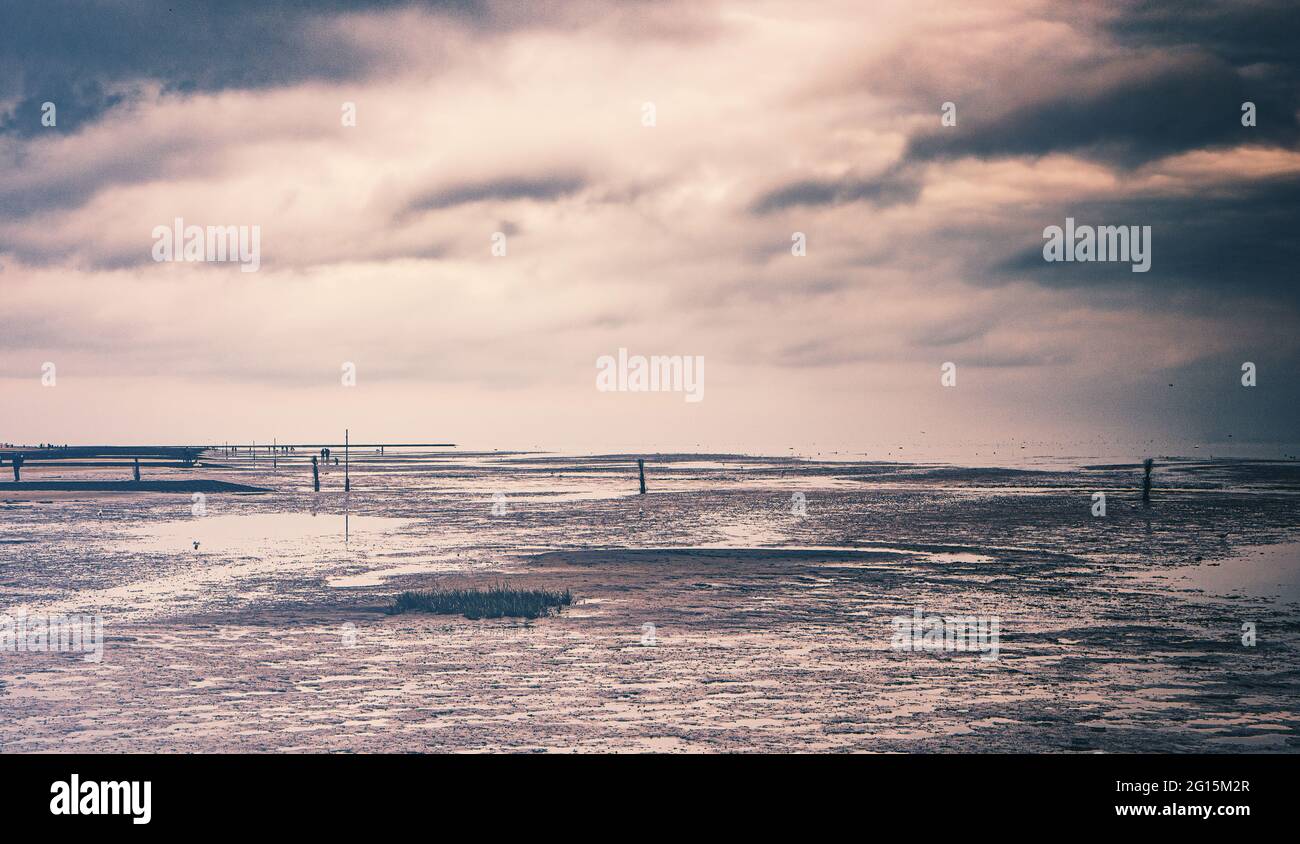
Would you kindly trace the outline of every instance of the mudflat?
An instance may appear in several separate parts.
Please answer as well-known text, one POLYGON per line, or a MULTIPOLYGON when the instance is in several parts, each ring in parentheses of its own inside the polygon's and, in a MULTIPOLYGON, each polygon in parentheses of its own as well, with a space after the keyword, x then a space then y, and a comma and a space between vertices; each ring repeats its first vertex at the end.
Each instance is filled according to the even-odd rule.
POLYGON ((438 750, 583 751, 1295 751, 1300 745, 1300 614, 1296 468, 1286 463, 1207 461, 1160 464, 1152 504, 1138 501, 1135 465, 1013 470, 717 456, 663 457, 646 462, 650 494, 636 495, 635 461, 622 456, 562 458, 543 455, 404 455, 353 459, 351 494, 341 493, 342 472, 326 471, 320 496, 303 483, 303 466, 227 466, 232 478, 273 488, 272 495, 214 497, 197 517, 186 498, 140 496, 50 502, 0 502, 0 612, 101 612, 105 619, 104 660, 92 664, 73 653, 0 653, 0 747, 12 751, 434 751, 438 750), (575 603, 558 615, 526 622, 384 612, 402 589, 502 584, 573 591, 575 603), (999 619, 997 659, 968 651, 898 649, 896 618, 978 615, 999 619), (1107 516, 1091 516, 1092 492, 1107 491, 1107 516))

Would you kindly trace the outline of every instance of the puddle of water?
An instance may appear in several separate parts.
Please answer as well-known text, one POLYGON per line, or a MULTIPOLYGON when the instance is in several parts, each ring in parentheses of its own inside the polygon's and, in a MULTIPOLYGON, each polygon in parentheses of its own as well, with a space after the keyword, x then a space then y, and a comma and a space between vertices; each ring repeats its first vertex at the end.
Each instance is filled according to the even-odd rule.
POLYGON ((994 562, 994 559, 988 556, 975 553, 965 552, 941 552, 928 555, 931 560, 937 562, 968 563, 985 563, 994 562))
POLYGON ((1300 542, 1263 546, 1247 546, 1239 553, 1224 560, 1173 569, 1157 570, 1140 575, 1139 579, 1149 579, 1159 581, 1179 590, 1200 590, 1212 596, 1263 599, 1285 604, 1300 602, 1300 542))
POLYGON ((706 548, 757 547, 776 545, 786 538, 781 531, 775 529, 768 523, 751 523, 744 523, 713 525, 713 528, 724 538, 710 542, 700 543, 695 547, 706 548))
POLYGON ((252 513, 204 516, 186 520, 165 521, 146 525, 131 530, 125 540, 134 551, 169 553, 192 550, 194 541, 200 542, 200 550, 206 553, 256 555, 285 546, 310 542, 313 548, 343 548, 346 539, 353 542, 400 530, 411 522, 405 519, 370 516, 346 516, 342 514, 279 513, 252 513))

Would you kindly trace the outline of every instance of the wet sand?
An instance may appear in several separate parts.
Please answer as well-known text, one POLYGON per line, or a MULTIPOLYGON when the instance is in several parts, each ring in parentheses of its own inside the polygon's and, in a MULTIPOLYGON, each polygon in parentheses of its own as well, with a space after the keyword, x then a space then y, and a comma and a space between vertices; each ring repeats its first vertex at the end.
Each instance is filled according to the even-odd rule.
MULTIPOLYGON (((73 654, 0 654, 0 748, 11 751, 444 751, 1291 751, 1300 749, 1300 609, 1293 592, 1300 560, 1294 468, 1196 462, 1166 470, 1151 508, 1136 501, 1130 466, 1021 474, 900 465, 803 463, 735 457, 650 464, 651 495, 629 493, 628 458, 461 455, 430 458, 395 456, 359 466, 354 494, 301 492, 297 473, 272 496, 228 496, 203 519, 190 519, 187 499, 0 503, 0 607, 105 613, 104 662, 92 665, 73 654), (572 589, 578 601, 558 617, 524 622, 383 613, 393 593, 433 585, 485 585, 502 580, 521 586, 572 589), (928 613, 993 615, 1001 619, 1000 657, 893 650, 890 621, 918 608, 928 613), (1106 519, 1088 514, 1093 489, 1111 490, 1106 519), (805 492, 807 514, 791 513, 791 491, 805 492), (1246 621, 1257 626, 1255 646, 1241 644, 1246 621)), ((231 468, 243 481, 277 486, 269 471, 231 468)))

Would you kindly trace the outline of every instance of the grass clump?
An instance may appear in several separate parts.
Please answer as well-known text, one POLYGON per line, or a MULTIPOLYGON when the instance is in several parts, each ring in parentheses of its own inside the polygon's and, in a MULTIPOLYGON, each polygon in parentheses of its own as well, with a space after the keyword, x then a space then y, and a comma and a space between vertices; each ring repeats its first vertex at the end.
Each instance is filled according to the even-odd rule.
POLYGON ((559 591, 514 589, 505 584, 499 584, 487 589, 436 589, 425 591, 406 591, 397 596, 388 611, 394 614, 409 612, 425 612, 437 614, 461 614, 472 620, 512 617, 533 619, 549 615, 553 611, 558 613, 561 607, 572 605, 572 596, 569 590, 559 591))

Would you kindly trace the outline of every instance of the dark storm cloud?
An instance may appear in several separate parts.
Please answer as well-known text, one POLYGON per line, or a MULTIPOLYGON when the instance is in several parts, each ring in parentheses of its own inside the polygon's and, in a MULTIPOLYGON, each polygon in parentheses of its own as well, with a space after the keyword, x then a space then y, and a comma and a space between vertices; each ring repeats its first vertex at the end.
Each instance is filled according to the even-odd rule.
MULTIPOLYGON (((909 139, 902 166, 968 156, 988 160, 1066 153, 1109 164, 1123 175, 1149 162, 1190 151, 1256 145, 1295 149, 1300 143, 1300 89, 1299 16, 1286 3, 1189 3, 1181 2, 1136 2, 1119 5, 1091 35, 1126 51, 1128 57, 1089 61, 1067 68, 1045 68, 1046 91, 1028 100, 1015 90, 999 92, 976 108, 960 109, 958 126, 930 129, 909 139), (1241 104, 1249 100, 1257 105, 1257 126, 1241 126, 1241 104)), ((1300 303, 1293 276, 1300 254, 1294 223, 1300 210, 1300 181, 1292 175, 1208 187, 1199 193, 1157 196, 1116 194, 1108 198, 1068 204, 1049 202, 1020 235, 976 224, 965 232, 982 231, 986 245, 1008 244, 1008 252, 972 259, 975 277, 990 285, 1023 279, 1048 288, 1093 287, 1102 298, 1107 290, 1129 289, 1153 306, 1178 307, 1168 296, 1187 304, 1270 297, 1288 304, 1300 303), (1133 273, 1127 263, 1047 263, 1042 257, 1042 227, 1062 224, 1069 215, 1080 225, 1151 225, 1153 264, 1147 273, 1133 273)))
POLYGON ((1300 43, 1300 15, 1293 0, 1257 0, 1253 2, 1224 2, 1220 0, 1138 0, 1119 4, 1117 14, 1107 19, 1105 30, 1122 44, 1134 46, 1180 47, 1194 45, 1213 52, 1238 67, 1256 64, 1276 64, 1295 72, 1298 59, 1296 45, 1300 43))
POLYGON ((143 81, 157 81, 170 91, 210 91, 228 88, 263 88, 285 85, 307 79, 339 80, 364 74, 378 58, 351 45, 342 34, 328 34, 318 25, 332 15, 412 6, 440 10, 471 19, 484 13, 474 0, 415 1, 409 0, 287 0, 271 4, 252 0, 135 0, 109 3, 92 0, 45 0, 31 3, 6 3, 0 14, 0 97, 19 101, 12 114, 0 117, 0 132, 28 136, 40 130, 40 104, 46 101, 56 102, 60 129, 75 131, 122 100, 121 88, 143 81))
POLYGON ((1137 284, 1150 289, 1152 295, 1197 289, 1235 298, 1266 297, 1300 304, 1300 289, 1295 282, 1295 268, 1300 265, 1300 241, 1295 232, 1296 220, 1300 218, 1300 178, 1242 183, 1239 187, 1211 194, 1180 197, 1138 197, 1078 203, 1059 210, 1061 214, 1025 231, 1025 246, 993 269, 992 277, 1027 277, 1047 287, 1075 287, 1087 285, 1137 284), (1132 273, 1127 263, 1047 263, 1043 257, 1042 226, 1063 224, 1066 215, 1074 217, 1077 225, 1150 225, 1152 229, 1152 263, 1148 273, 1132 273))
POLYGON ((801 206, 830 206, 862 201, 880 207, 914 202, 920 191, 920 180, 913 174, 896 169, 874 178, 844 177, 837 179, 805 179, 793 181, 766 190, 751 203, 750 210, 758 215, 801 206))
POLYGON ((41 122, 43 103, 50 102, 56 106, 57 125, 72 131, 93 120, 129 98, 121 92, 109 93, 99 82, 89 79, 74 79, 59 74, 38 76, 41 81, 34 83, 35 91, 18 102, 9 114, 0 113, 0 135, 9 134, 25 137, 34 136, 44 128, 41 122))
POLYGON ((989 116, 963 111, 959 125, 934 130, 909 139, 907 158, 921 161, 972 156, 985 159, 1071 153, 1129 168, 1188 150, 1246 144, 1294 145, 1300 136, 1295 116, 1300 100, 1297 91, 1249 79, 1222 58, 1194 51, 1153 64, 1146 60, 1107 64, 1079 77, 1063 77, 1058 90, 1048 97, 989 116), (1243 127, 1241 106, 1244 101, 1256 102, 1259 118, 1257 127, 1243 127))
POLYGON ((437 189, 417 197, 406 206, 404 213, 441 209, 488 200, 505 201, 524 199, 548 201, 570 195, 584 188, 587 184, 586 177, 575 173, 561 173, 551 175, 510 177, 458 184, 437 189))
POLYGON ((1300 356, 1292 349, 1283 349, 1249 336, 1240 337, 1232 352, 1214 353, 1176 367, 1152 372, 1150 379, 1153 395, 1148 397, 1157 402, 1168 416, 1196 421, 1202 437, 1221 442, 1230 437, 1237 442, 1282 442, 1292 444, 1300 440, 1300 382, 1292 376, 1300 369, 1300 356), (1245 388, 1241 385, 1242 365, 1246 360, 1256 364, 1258 380, 1256 388, 1245 388))

